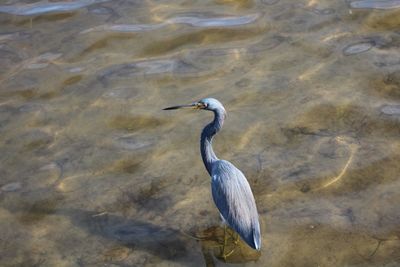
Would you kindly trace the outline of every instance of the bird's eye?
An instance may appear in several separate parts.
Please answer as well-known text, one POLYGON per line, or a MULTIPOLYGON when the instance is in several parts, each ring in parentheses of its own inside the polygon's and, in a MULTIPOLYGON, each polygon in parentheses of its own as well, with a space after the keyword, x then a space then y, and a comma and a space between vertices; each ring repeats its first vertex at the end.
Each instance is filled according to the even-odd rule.
POLYGON ((207 107, 207 104, 203 102, 198 102, 197 107, 199 109, 203 109, 207 107))

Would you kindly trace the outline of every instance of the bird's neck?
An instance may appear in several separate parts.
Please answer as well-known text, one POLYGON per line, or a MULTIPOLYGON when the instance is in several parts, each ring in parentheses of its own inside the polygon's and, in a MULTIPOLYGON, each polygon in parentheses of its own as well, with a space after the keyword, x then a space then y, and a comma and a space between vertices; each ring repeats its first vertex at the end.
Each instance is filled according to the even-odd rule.
POLYGON ((224 110, 215 110, 214 113, 214 120, 206 126, 203 130, 201 134, 201 145, 200 143, 201 154, 204 164, 209 174, 212 175, 211 173, 212 167, 212 163, 218 160, 213 150, 212 145, 213 136, 221 129, 226 115, 224 110))

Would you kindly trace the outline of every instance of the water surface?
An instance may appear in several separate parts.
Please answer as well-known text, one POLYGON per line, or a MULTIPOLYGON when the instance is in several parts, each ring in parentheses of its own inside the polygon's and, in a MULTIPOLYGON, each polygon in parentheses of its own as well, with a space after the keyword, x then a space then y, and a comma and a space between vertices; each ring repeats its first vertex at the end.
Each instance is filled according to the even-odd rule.
MULTIPOLYGON (((0 247, 0 266, 7 266, 305 266, 398 266, 400 262, 399 226, 400 222, 400 182, 399 177, 400 135, 400 16, 399 1, 300 1, 276 0, 243 1, 101 1, 87 0, 65 1, 26 1, 8 0, 0 4, 0 247), (224 262, 221 257, 223 235, 218 212, 212 201, 209 178, 200 159, 198 141, 201 129, 211 118, 211 113, 191 111, 165 112, 162 108, 173 105, 189 103, 204 97, 214 97, 223 102, 228 112, 226 123, 214 144, 217 155, 232 162, 244 172, 253 189, 260 215, 262 234, 262 250, 259 254, 241 243, 224 262)), ((233 238, 228 236, 228 246, 233 249, 233 238)))

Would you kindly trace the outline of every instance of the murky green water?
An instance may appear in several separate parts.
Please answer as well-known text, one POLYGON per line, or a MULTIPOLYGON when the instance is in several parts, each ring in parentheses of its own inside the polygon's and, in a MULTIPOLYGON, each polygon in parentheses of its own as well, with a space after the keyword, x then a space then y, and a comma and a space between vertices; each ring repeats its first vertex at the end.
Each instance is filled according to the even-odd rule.
POLYGON ((0 266, 223 266, 236 263, 240 266, 400 266, 400 181, 399 177, 400 141, 400 16, 399 1, 300 1, 278 0, 238 1, 99 1, 91 0, 48 2, 5 0, 0 5, 0 266), (212 201, 209 179, 199 155, 199 137, 201 129, 212 118, 208 112, 162 112, 163 107, 191 102, 207 96, 218 98, 226 106, 228 117, 224 129, 215 139, 215 149, 219 157, 231 161, 245 173, 253 189, 261 218, 263 247, 260 255, 241 243, 224 264, 218 245, 223 235, 218 212, 212 201))

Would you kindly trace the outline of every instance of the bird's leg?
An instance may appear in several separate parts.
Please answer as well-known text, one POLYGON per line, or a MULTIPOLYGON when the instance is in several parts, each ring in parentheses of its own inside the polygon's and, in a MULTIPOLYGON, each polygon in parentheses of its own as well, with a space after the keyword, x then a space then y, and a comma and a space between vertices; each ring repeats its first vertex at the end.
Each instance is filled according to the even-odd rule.
POLYGON ((236 244, 233 249, 228 253, 223 255, 225 262, 226 260, 226 258, 233 254, 234 250, 235 252, 236 246, 236 244))
POLYGON ((223 251, 225 251, 225 248, 227 244, 227 227, 225 223, 224 228, 224 236, 223 247, 223 251))
MULTIPOLYGON (((232 250, 227 253, 226 250, 227 245, 228 241, 227 233, 228 231, 226 224, 224 226, 224 240, 223 247, 222 256, 225 262, 226 260, 226 258, 230 256, 235 250, 237 246, 237 243, 239 239, 239 235, 236 233, 236 239, 234 241, 235 246, 234 246, 232 250)), ((232 238, 235 233, 235 232, 232 232, 232 238)))
POLYGON ((224 260, 225 262, 226 260, 226 253, 225 253, 227 242, 227 227, 225 223, 224 225, 224 239, 222 249, 222 256, 224 260))
POLYGON ((238 234, 232 229, 229 230, 231 231, 228 231, 231 238, 234 242, 237 242, 238 238, 238 234))

